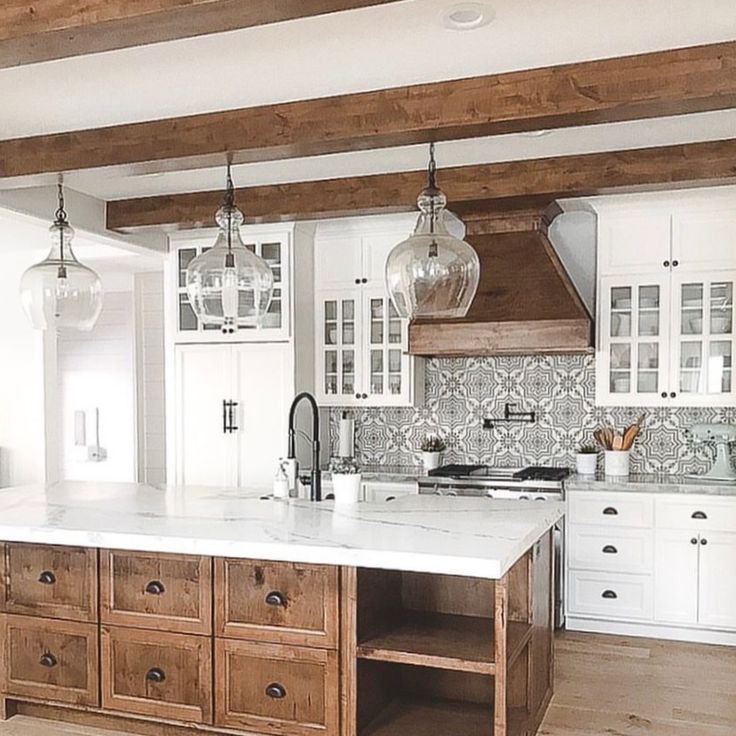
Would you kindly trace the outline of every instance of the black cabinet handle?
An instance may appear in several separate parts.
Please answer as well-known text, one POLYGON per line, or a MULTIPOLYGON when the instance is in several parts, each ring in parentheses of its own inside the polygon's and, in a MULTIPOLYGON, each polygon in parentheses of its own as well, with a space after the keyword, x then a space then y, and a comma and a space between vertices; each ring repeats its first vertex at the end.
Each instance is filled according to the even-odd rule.
POLYGON ((154 595, 162 595, 165 591, 165 587, 162 582, 157 580, 153 580, 146 585, 145 591, 147 594, 154 595))
POLYGON ((272 591, 267 594, 265 598, 266 605, 277 607, 287 607, 287 601, 286 597, 281 592, 277 591, 272 591))
POLYGON ((669 260, 665 260, 663 263, 663 266, 667 268, 668 267, 670 266, 670 262, 669 260))
POLYGON ((706 513, 701 511, 695 511, 691 516, 692 519, 695 519, 704 520, 708 518, 706 513))
POLYGON ((704 546, 708 544, 708 540, 704 538, 700 540, 700 544, 704 546))
POLYGON ((606 554, 617 554, 618 552, 617 548, 615 546, 611 545, 607 545, 603 547, 602 552, 606 554))
POLYGON ((276 683, 270 683, 265 689, 265 693, 269 698, 276 699, 282 699, 286 697, 287 692, 283 685, 276 683))
POLYGON ((697 545, 698 543, 698 539, 694 537, 690 539, 690 541, 692 545, 697 545))
POLYGON ((43 571, 38 578, 38 582, 45 585, 52 585, 56 583, 56 578, 53 572, 49 571, 43 571))
POLYGON ((396 500, 396 497, 394 496, 387 496, 385 499, 386 502, 390 502, 396 500))
POLYGON ((602 594, 602 598, 607 599, 617 599, 618 597, 615 591, 611 590, 605 590, 602 594))
POLYGON ((40 665, 47 668, 51 668, 55 667, 58 663, 58 661, 54 655, 50 653, 45 653, 40 657, 39 662, 40 665))
POLYGON ((149 669, 145 676, 145 679, 150 682, 158 683, 162 683, 166 680, 166 676, 164 671, 157 667, 149 669))
POLYGON ((235 423, 235 410, 238 406, 238 402, 230 401, 229 404, 229 429, 231 433, 238 432, 239 428, 235 423))
POLYGON ((222 419, 223 433, 226 434, 228 433, 228 423, 227 410, 228 404, 227 400, 222 400, 222 419))
POLYGON ((618 512, 616 508, 612 507, 605 507, 602 513, 605 515, 618 515, 618 512))

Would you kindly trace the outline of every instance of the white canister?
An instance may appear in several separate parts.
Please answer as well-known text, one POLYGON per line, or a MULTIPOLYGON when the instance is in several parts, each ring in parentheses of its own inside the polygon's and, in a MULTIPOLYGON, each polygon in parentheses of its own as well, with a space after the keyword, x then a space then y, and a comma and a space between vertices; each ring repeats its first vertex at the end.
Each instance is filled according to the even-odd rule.
POLYGON ((422 459, 425 470, 433 470, 440 467, 442 452, 422 452, 422 459))
POLYGON ((332 483, 334 498, 335 506, 355 504, 359 502, 361 490, 361 474, 344 474, 332 473, 332 483))
POLYGON ((605 475, 616 477, 628 477, 630 472, 630 450, 607 450, 605 453, 605 475))
POLYGON ((596 475, 598 457, 597 453, 576 453, 576 470, 579 475, 596 475))

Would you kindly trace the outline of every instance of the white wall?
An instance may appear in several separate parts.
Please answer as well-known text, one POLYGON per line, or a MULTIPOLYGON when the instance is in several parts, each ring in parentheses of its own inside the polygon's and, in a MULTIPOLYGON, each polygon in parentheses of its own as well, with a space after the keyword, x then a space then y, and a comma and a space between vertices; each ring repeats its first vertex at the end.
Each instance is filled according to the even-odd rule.
POLYGON ((89 332, 69 332, 60 334, 58 346, 58 368, 61 477, 71 480, 135 481, 137 476, 135 358, 135 319, 133 291, 108 291, 110 283, 103 279, 105 293, 103 310, 95 327, 89 332), (86 446, 76 447, 74 443, 74 425, 75 411, 85 411, 87 416, 87 445, 94 445, 93 426, 94 409, 100 410, 100 443, 107 453, 106 459, 98 463, 88 460, 86 446))
POLYGON ((164 348, 164 314, 163 275, 161 271, 135 274, 135 290, 137 334, 138 416, 138 476, 141 481, 154 485, 166 483, 165 381, 164 348))

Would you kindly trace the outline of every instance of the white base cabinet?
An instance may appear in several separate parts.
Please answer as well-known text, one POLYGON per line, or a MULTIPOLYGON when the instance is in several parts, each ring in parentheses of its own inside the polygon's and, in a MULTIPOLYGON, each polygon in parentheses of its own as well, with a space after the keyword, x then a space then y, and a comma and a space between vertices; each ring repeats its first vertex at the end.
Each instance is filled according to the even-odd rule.
POLYGON ((736 497, 633 493, 607 493, 581 491, 569 493, 567 526, 567 627, 574 630, 736 644, 736 497))

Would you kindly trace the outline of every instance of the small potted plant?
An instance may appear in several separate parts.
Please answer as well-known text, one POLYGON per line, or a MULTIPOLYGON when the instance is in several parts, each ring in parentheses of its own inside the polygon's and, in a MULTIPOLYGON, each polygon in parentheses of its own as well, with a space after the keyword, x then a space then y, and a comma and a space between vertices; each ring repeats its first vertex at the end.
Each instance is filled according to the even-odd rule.
POLYGON ((598 451, 595 445, 587 444, 580 447, 576 455, 576 469, 578 474, 583 475, 595 475, 597 469, 598 451))
POLYGON ((351 457, 341 457, 333 459, 330 467, 335 505, 340 505, 355 504, 360 500, 361 484, 361 474, 359 466, 355 459, 351 457))
POLYGON ((446 444, 442 438, 438 435, 432 434, 428 434, 423 440, 421 444, 422 459, 425 470, 429 471, 438 468, 441 464, 442 453, 446 450, 446 444))

